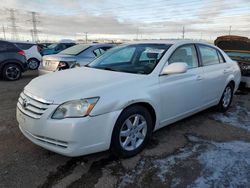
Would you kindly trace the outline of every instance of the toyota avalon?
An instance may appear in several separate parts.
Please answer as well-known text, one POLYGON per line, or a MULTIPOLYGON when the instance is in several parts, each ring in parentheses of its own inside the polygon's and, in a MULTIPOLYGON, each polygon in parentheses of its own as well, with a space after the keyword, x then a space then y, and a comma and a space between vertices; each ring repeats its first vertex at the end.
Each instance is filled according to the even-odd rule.
POLYGON ((240 71, 237 63, 233 61, 221 50, 215 46, 200 42, 179 40, 173 41, 165 41, 149 41, 126 44, 113 48, 86 66, 76 69, 61 71, 33 79, 24 89, 19 98, 17 105, 17 118, 21 132, 34 143, 42 147, 66 156, 79 156, 110 149, 117 155, 123 157, 132 157, 144 149, 154 131, 212 106, 216 106, 219 111, 224 112, 229 108, 234 94, 238 87, 241 77, 240 71))

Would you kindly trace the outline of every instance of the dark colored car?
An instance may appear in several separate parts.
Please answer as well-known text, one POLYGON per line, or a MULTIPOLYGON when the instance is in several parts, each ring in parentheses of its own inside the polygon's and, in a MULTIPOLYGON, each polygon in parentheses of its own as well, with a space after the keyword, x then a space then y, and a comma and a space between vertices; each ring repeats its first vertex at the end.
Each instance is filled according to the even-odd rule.
POLYGON ((28 64, 25 56, 25 52, 19 48, 15 45, 9 42, 0 40, 0 76, 4 79, 12 81, 20 79, 20 78, 22 75, 22 73, 28 69, 28 64))

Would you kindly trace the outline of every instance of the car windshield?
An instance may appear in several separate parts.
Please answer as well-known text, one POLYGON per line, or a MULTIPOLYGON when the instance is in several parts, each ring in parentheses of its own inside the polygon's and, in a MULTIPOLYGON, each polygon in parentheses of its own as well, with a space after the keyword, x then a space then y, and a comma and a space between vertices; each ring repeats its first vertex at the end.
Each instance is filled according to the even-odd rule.
POLYGON ((60 52, 60 54, 73 55, 77 55, 83 51, 89 48, 90 46, 91 45, 81 44, 77 44, 79 45, 75 45, 64 50, 60 52))
POLYGON ((57 46, 57 43, 52 43, 54 44, 50 44, 47 48, 51 48, 49 49, 54 48, 57 46))
POLYGON ((125 72, 139 74, 148 74, 152 72, 162 57, 168 49, 169 49, 170 45, 164 44, 133 44, 129 45, 124 45, 113 48, 108 51, 103 55, 93 61, 89 64, 86 66, 89 67, 108 70, 112 71, 125 72))

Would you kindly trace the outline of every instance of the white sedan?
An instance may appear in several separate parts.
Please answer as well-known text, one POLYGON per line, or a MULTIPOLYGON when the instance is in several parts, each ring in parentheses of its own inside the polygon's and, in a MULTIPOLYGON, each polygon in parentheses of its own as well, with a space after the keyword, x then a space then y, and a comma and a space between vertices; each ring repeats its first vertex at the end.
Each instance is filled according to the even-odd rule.
POLYGON ((130 157, 142 151, 149 140, 153 131, 196 113, 212 106, 217 106, 218 110, 225 112, 230 106, 234 93, 237 89, 241 79, 241 75, 237 63, 231 60, 223 51, 216 47, 205 43, 191 41, 178 40, 174 41, 148 41, 132 43, 119 46, 112 49, 85 67, 58 72, 36 78, 29 83, 20 95, 17 106, 17 118, 20 129, 25 136, 37 145, 66 156, 78 156, 111 149, 116 154, 123 157, 130 157))

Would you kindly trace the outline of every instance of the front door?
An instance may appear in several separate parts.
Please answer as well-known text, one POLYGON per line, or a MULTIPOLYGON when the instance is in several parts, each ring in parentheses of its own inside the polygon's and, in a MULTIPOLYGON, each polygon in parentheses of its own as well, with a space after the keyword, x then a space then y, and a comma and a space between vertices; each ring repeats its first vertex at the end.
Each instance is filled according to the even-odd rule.
POLYGON ((199 66, 197 52, 196 47, 192 44, 188 44, 190 45, 185 45, 178 48, 175 51, 168 60, 168 64, 179 62, 184 62, 188 64, 188 70, 186 73, 167 75, 160 76, 159 79, 161 94, 162 107, 161 118, 161 122, 164 127, 164 123, 173 122, 174 120, 186 115, 198 109, 202 106, 202 94, 203 74, 202 67, 199 66))

